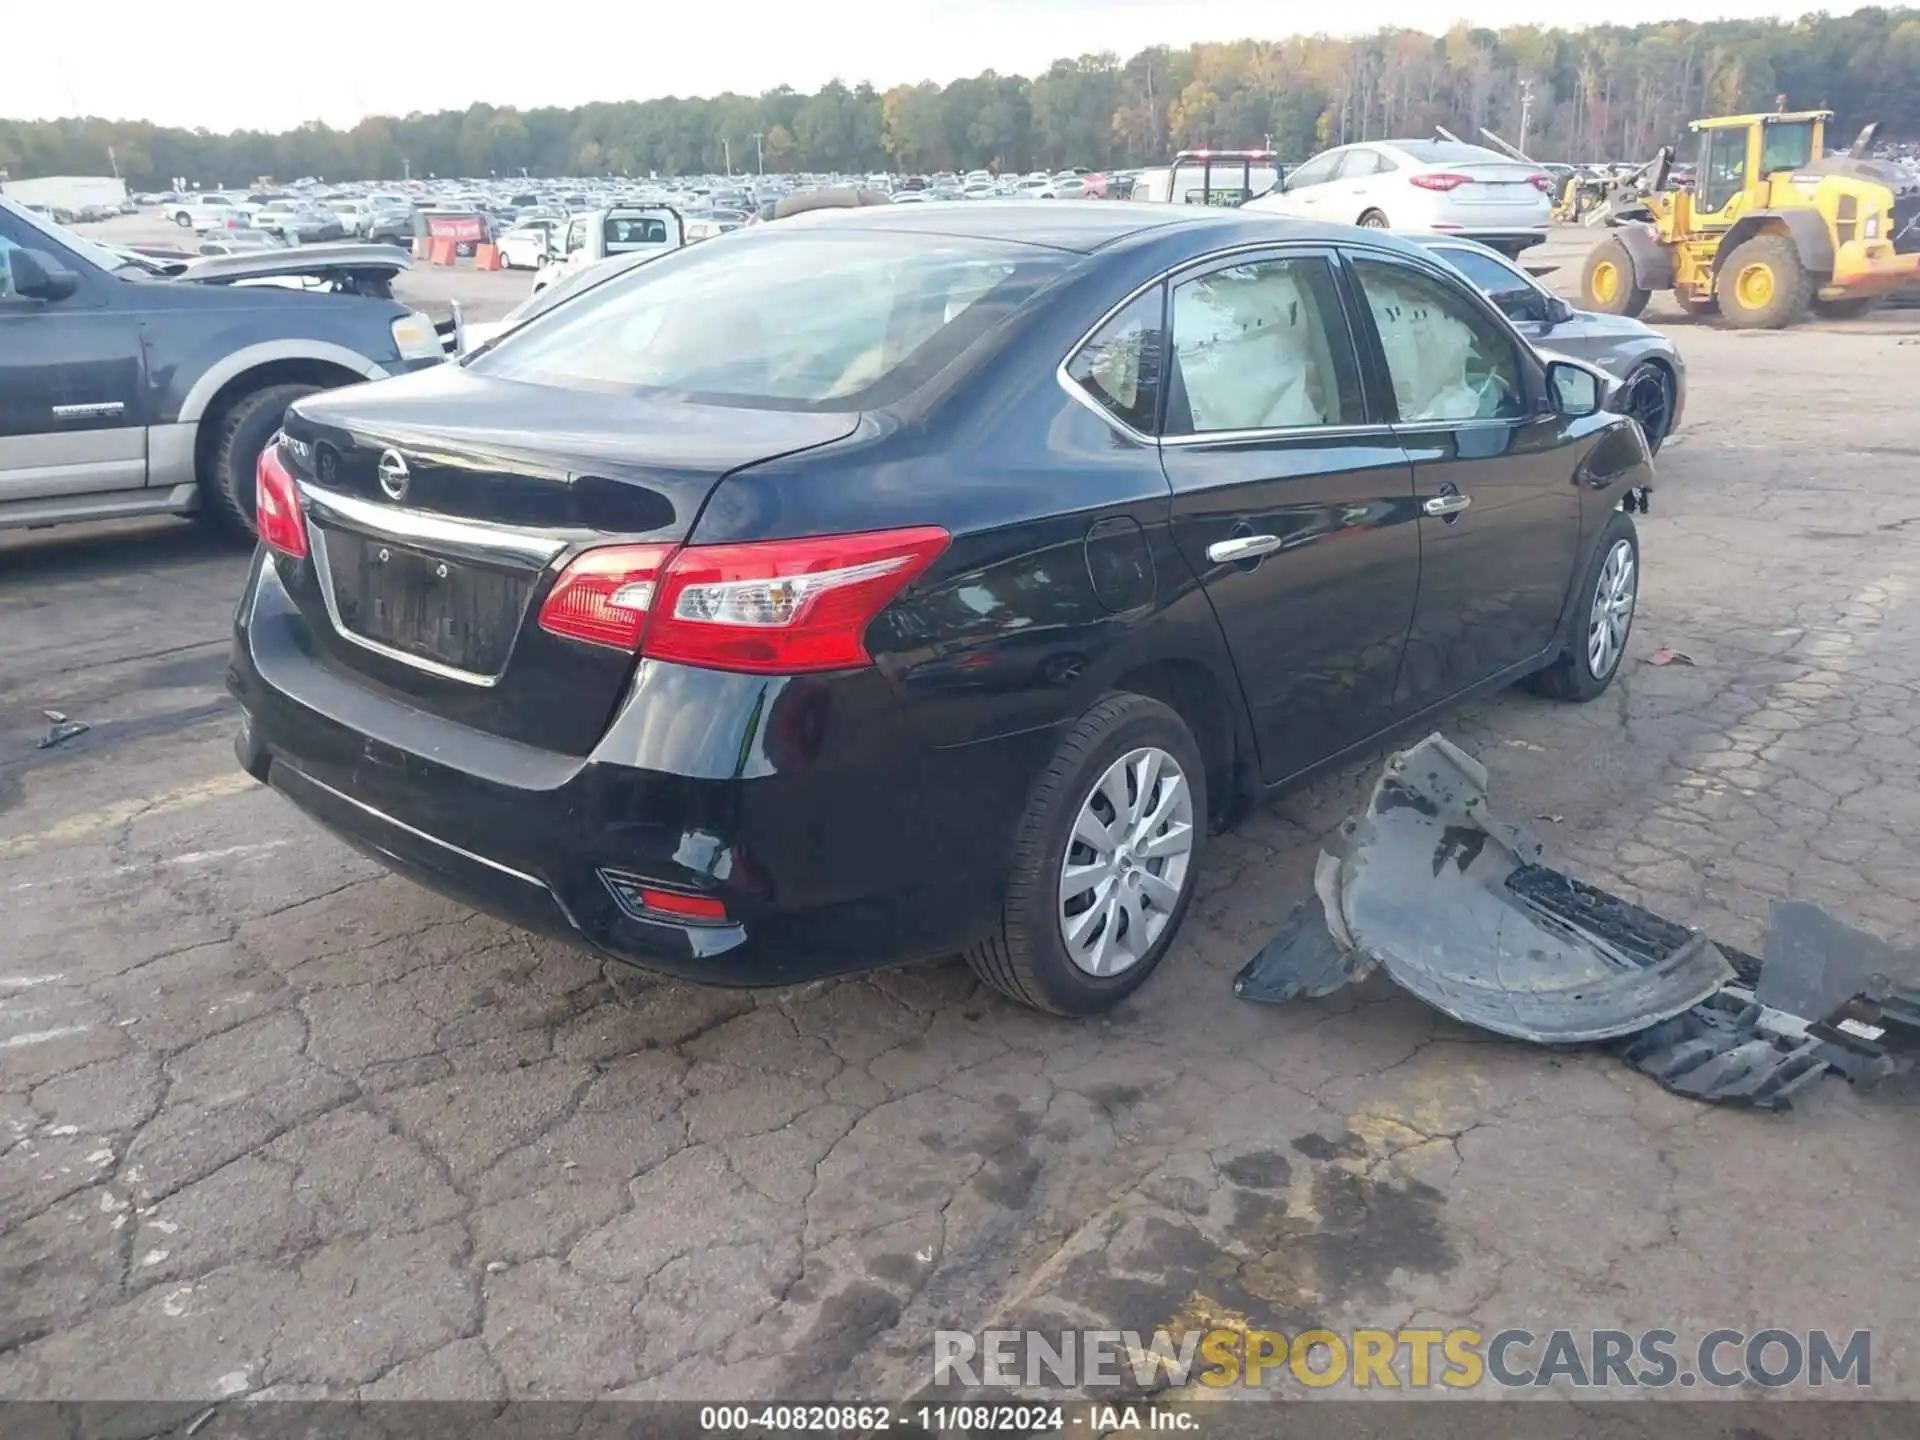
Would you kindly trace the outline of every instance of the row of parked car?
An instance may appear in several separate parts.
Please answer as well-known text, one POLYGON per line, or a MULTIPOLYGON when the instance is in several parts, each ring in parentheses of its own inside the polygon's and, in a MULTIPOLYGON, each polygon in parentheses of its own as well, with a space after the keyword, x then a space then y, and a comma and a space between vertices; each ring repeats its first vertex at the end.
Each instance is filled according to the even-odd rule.
POLYGON ((262 196, 224 192, 204 192, 160 201, 160 212, 177 225, 198 234, 235 230, 256 230, 290 243, 301 244, 353 238, 407 244, 413 237, 415 204, 405 196, 340 197, 323 200, 293 195, 262 196))

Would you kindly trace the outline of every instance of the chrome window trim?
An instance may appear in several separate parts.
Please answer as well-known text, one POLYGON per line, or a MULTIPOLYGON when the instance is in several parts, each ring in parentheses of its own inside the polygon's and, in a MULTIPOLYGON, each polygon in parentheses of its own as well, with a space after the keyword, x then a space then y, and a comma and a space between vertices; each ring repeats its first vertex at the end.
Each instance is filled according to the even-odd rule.
POLYGON ((1295 439, 1324 438, 1340 439, 1375 435, 1391 438, 1396 428, 1383 422, 1351 425, 1297 426, 1203 432, 1190 435, 1161 437, 1160 444, 1164 447, 1180 448, 1206 444, 1295 439))
MULTIPOLYGON (((1249 254, 1265 254, 1292 248, 1325 255, 1336 267, 1342 253, 1367 252, 1371 255, 1409 263, 1414 270, 1447 284, 1463 285, 1470 295, 1484 302, 1484 295, 1451 266, 1424 253, 1428 247, 1416 247, 1416 254, 1370 242, 1363 230, 1354 239, 1325 237, 1248 241, 1181 262, 1143 282, 1100 316, 1067 351, 1054 370, 1056 381, 1069 397, 1086 407, 1117 432, 1136 443, 1164 448, 1215 442, 1395 433, 1428 425, 1456 428, 1464 424, 1516 424, 1518 420, 1442 422, 1416 422, 1410 426, 1389 421, 1355 425, 1284 427, 1270 429, 1207 433, 1189 436, 1147 435, 1116 416, 1071 376, 1067 367, 1108 322, 1155 286, 1177 284, 1181 274, 1249 254)), ((1483 306, 1512 331, 1512 322, 1490 305, 1483 306)), ((1513 330, 1524 346, 1527 339, 1513 330)))
MULTIPOLYGON (((1071 398, 1088 407, 1118 433, 1138 443, 1159 446, 1191 442, 1192 437, 1168 437, 1143 433, 1113 414, 1071 376, 1067 367, 1106 324, 1148 291, 1160 285, 1172 285, 1178 275, 1242 255, 1264 253, 1291 247, 1332 255, 1333 243, 1323 238, 1309 239, 1272 239, 1243 243, 1183 261, 1142 283, 1102 314, 1067 351, 1055 369, 1055 379, 1071 398)), ((1256 435, 1323 434, 1333 427, 1298 427, 1274 431, 1230 432, 1241 439, 1256 435)), ((1215 432, 1205 438, 1218 440, 1229 432, 1215 432)), ((1362 428, 1382 430, 1385 426, 1370 426, 1362 428)))

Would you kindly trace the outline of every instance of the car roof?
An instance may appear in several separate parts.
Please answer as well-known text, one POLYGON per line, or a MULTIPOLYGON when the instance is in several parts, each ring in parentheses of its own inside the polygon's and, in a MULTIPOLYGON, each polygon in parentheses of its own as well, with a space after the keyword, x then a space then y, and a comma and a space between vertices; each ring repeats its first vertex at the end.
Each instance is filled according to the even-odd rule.
MULTIPOLYGON (((1084 254, 1122 245, 1173 242, 1181 235, 1204 236, 1210 249, 1263 240, 1354 240, 1353 227, 1236 209, 1134 202, 999 200, 995 201, 931 202, 918 205, 816 210, 781 222, 783 227, 812 226, 850 227, 1029 244, 1084 254)), ((1404 244, 1395 237, 1368 232, 1367 243, 1404 244)))

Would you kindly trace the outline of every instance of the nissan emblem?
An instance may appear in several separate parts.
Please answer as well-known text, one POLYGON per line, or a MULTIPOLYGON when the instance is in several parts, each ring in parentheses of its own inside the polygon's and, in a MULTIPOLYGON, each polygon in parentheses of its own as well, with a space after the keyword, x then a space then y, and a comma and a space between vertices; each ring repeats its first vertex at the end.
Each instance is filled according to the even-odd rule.
POLYGON ((381 489, 389 498, 397 502, 406 497, 410 481, 410 472, 406 463, 396 450, 387 449, 380 455, 377 466, 377 475, 381 489))

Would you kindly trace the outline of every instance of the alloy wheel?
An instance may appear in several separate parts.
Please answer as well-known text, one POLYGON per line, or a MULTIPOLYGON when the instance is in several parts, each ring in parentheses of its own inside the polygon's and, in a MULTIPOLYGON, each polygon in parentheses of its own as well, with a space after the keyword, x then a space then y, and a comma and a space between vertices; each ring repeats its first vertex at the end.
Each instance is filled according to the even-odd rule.
POLYGON ((1173 755, 1154 746, 1131 750, 1111 763, 1078 810, 1061 868, 1057 909, 1062 938, 1076 968, 1102 978, 1121 974, 1142 961, 1165 930, 1187 886, 1194 843, 1192 788, 1173 755))
POLYGON ((1622 538, 1614 543, 1601 570, 1591 608, 1587 652, 1590 674, 1597 680, 1604 680, 1618 663, 1631 625, 1637 596, 1637 568, 1633 544, 1622 538))
POLYGON ((1652 449, 1657 449, 1665 437, 1670 420, 1671 403, 1668 392, 1667 382, 1650 368, 1645 368, 1635 376, 1628 400, 1628 412, 1638 422, 1652 449))

